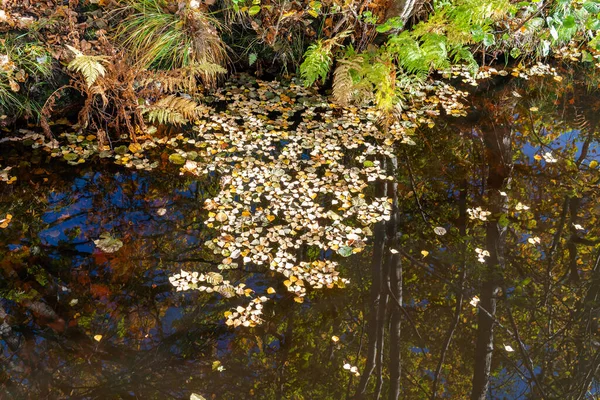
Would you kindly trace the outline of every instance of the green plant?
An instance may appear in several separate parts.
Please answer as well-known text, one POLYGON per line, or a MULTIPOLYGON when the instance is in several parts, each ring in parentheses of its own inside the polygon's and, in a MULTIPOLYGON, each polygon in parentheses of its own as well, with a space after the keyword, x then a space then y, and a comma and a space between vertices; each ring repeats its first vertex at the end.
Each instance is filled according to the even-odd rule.
POLYGON ((350 31, 345 31, 330 39, 324 40, 319 40, 309 46, 304 56, 304 60, 300 67, 300 75, 304 82, 305 86, 311 86, 316 81, 320 79, 324 83, 330 70, 332 62, 332 52, 333 48, 341 44, 345 38, 349 35, 350 31))
POLYGON ((309 46, 305 54, 305 58, 300 67, 300 73, 305 85, 306 86, 310 86, 319 79, 323 82, 325 82, 331 66, 332 60, 330 48, 324 45, 323 41, 320 40, 309 46))
POLYGON ((26 43, 14 37, 10 36, 0 43, 0 114, 6 114, 10 113, 17 116, 39 116, 40 104, 39 106, 40 89, 51 77, 53 73, 52 64, 52 59, 47 49, 37 43, 26 43))
MULTIPOLYGON (((125 7, 120 9, 120 13, 130 13, 121 24, 115 37, 127 52, 135 65, 143 69, 166 70, 191 66, 196 64, 224 66, 227 60, 226 48, 220 37, 217 27, 219 27, 218 21, 209 17, 201 11, 186 6, 173 11, 165 0, 127 0, 125 7)), ((212 81, 214 76, 211 74, 203 76, 204 81, 212 81)))

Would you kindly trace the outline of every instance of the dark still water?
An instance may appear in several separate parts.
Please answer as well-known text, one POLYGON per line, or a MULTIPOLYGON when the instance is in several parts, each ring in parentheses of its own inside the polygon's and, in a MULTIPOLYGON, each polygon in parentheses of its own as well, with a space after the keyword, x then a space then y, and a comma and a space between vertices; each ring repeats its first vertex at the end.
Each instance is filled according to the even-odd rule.
MULTIPOLYGON (((0 169, 10 165, 16 182, 0 182, 0 399, 14 399, 330 399, 387 398, 418 399, 597 399, 600 367, 600 177, 598 161, 600 94, 596 77, 566 71, 561 81, 549 78, 514 79, 508 76, 481 87, 469 97, 469 116, 438 120, 435 127, 417 130, 411 137, 415 144, 397 144, 395 177, 397 184, 399 236, 370 227, 376 234, 364 251, 355 251, 356 234, 350 229, 344 246, 327 251, 314 246, 298 246, 302 262, 326 270, 329 260, 335 260, 344 283, 332 288, 299 288, 294 275, 281 276, 273 269, 248 261, 234 270, 229 250, 217 257, 205 242, 244 234, 244 227, 220 237, 204 221, 228 219, 227 208, 206 210, 205 201, 216 196, 223 181, 217 172, 199 177, 179 174, 172 155, 157 155, 153 170, 126 168, 94 156, 80 165, 70 165, 20 143, 2 143, 0 169), (258 325, 232 327, 228 321, 239 306, 245 307, 255 294, 267 296, 258 325), (168 279, 183 272, 206 274, 207 289, 178 292, 168 279)), ((310 116, 311 124, 333 124, 337 114, 321 116, 310 116)), ((303 157, 313 161, 317 156, 308 153, 315 143, 304 143, 303 157)), ((291 175, 275 169, 269 173, 284 182, 291 175)), ((265 246, 258 234, 247 238, 256 247, 265 246)), ((305 127, 297 121, 276 129, 305 127)), ((295 231, 284 230, 293 248, 295 231)), ((365 188, 367 198, 382 188, 365 188)), ((265 226, 277 216, 264 213, 265 226)), ((262 211, 253 203, 247 215, 262 211)), ((327 286, 328 273, 319 273, 327 286)), ((292 146, 283 138, 278 146, 292 146)), ((360 161, 365 169, 374 164, 360 161)), ((230 201, 240 201, 239 192, 230 201)))

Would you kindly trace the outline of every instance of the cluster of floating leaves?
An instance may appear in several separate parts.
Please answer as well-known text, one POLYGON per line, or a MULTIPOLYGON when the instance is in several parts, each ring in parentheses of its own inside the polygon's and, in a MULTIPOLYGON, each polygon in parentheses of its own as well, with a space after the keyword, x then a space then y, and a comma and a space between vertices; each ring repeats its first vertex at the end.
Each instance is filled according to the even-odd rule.
MULTIPOLYGON (((220 178, 219 191, 216 196, 205 201, 204 207, 209 212, 204 224, 219 231, 217 235, 205 245, 221 258, 220 271, 237 268, 250 264, 267 268, 284 276, 284 284, 298 302, 302 302, 307 293, 307 288, 344 287, 349 281, 340 277, 335 259, 330 254, 347 257, 363 250, 371 233, 369 226, 390 216, 390 203, 386 197, 379 198, 369 195, 370 182, 390 179, 378 159, 391 150, 377 143, 383 137, 375 122, 379 116, 371 109, 338 109, 313 93, 310 105, 297 97, 310 94, 299 86, 291 85, 292 92, 281 90, 277 82, 257 82, 258 87, 253 92, 243 85, 226 87, 218 96, 228 102, 228 112, 215 114, 195 127, 196 138, 177 148, 169 160, 182 165, 181 172, 199 175, 216 173, 220 178), (317 249, 321 256, 316 260, 303 260, 303 251, 309 248, 317 249), (282 107, 281 100, 288 102, 282 107)), ((228 313, 226 323, 233 326, 252 326, 259 322, 265 296, 260 296, 228 313)), ((172 281, 180 288, 191 288, 189 284, 181 286, 181 278, 172 281)))
MULTIPOLYGON (((227 298, 229 298, 239 295, 251 296, 254 291, 242 283, 235 286, 231 285, 230 281, 224 280, 222 275, 216 272, 198 273, 197 271, 191 272, 181 270, 181 272, 170 277, 169 280, 173 286, 175 286, 177 291, 182 291, 195 290, 209 293, 216 292, 227 298)), ((226 325, 236 327, 240 326, 251 327, 258 325, 262 322, 261 314, 262 316, 263 303, 270 299, 265 296, 259 296, 254 298, 245 306, 239 306, 233 311, 225 311, 226 325)), ((274 290, 270 289, 269 294, 274 293, 274 290)))
POLYGON ((483 221, 487 221, 487 217, 492 214, 491 213, 491 212, 484 210, 480 207, 476 207, 478 208, 471 208, 467 209, 467 213, 469 214, 469 219, 473 220, 477 219, 483 221))
POLYGON ((582 57, 582 50, 578 44, 574 41, 570 41, 568 44, 562 47, 555 50, 553 54, 555 58, 564 59, 571 61, 580 61, 582 57))
POLYGON ((200 273, 196 271, 192 272, 181 270, 181 272, 170 277, 169 280, 173 286, 175 286, 177 291, 197 290, 201 292, 213 293, 214 292, 218 293, 227 298, 234 297, 236 294, 249 296, 254 290, 247 288, 245 284, 241 283, 236 286, 231 285, 230 281, 224 279, 222 274, 215 272, 200 273))
MULTIPOLYGON (((343 287, 349 283, 337 270, 337 259, 361 252, 365 247, 374 223, 389 219, 391 206, 389 198, 373 196, 371 182, 390 180, 380 160, 393 155, 395 143, 415 144, 410 135, 416 126, 433 123, 433 119, 443 108, 448 115, 465 115, 465 107, 462 101, 468 94, 446 83, 438 81, 428 83, 410 108, 404 111, 390 129, 380 129, 377 122, 382 118, 374 107, 338 107, 319 95, 294 82, 284 85, 278 82, 263 82, 242 76, 214 94, 214 100, 227 106, 225 110, 208 113, 195 123, 193 131, 170 138, 146 136, 136 143, 111 149, 99 148, 96 136, 65 132, 54 141, 29 131, 14 140, 30 140, 32 147, 42 147, 54 157, 61 157, 71 164, 83 163, 95 153, 126 167, 149 170, 159 165, 146 157, 146 151, 158 147, 170 149, 169 162, 180 166, 181 174, 219 177, 218 193, 203 204, 208 214, 204 224, 218 232, 206 245, 219 258, 218 271, 200 273, 183 271, 171 277, 171 282, 179 290, 195 290, 220 294, 226 297, 243 296, 253 298, 250 302, 226 314, 228 326, 252 326, 261 322, 262 305, 269 297, 254 292, 242 283, 232 284, 221 275, 230 270, 252 265, 283 275, 284 285, 297 302, 303 302, 309 288, 343 287), (307 249, 316 257, 306 260, 307 249)), ((113 250, 111 238, 102 236, 95 245, 113 250)), ((443 227, 435 227, 435 234, 442 235, 447 232, 443 227)))
POLYGON ((532 77, 551 76, 558 81, 563 80, 558 74, 555 68, 541 62, 535 64, 525 66, 521 64, 514 68, 504 69, 498 70, 492 67, 481 67, 475 73, 469 66, 463 65, 453 65, 447 69, 438 71, 445 79, 460 78, 462 82, 473 86, 477 86, 481 80, 484 80, 494 76, 505 76, 510 75, 527 80, 532 77))
POLYGON ((354 366, 349 363, 345 363, 343 366, 343 369, 348 371, 358 377, 359 375, 360 377, 360 373, 357 366, 354 366))
MULTIPOLYGON (((28 147, 45 149, 53 158, 61 158, 70 165, 76 165, 84 163, 89 159, 96 156, 103 158, 113 158, 117 164, 130 168, 149 170, 155 169, 159 165, 158 161, 151 162, 144 153, 146 149, 157 147, 158 139, 150 138, 140 143, 134 143, 127 146, 119 146, 113 149, 99 147, 96 135, 83 135, 78 133, 66 132, 59 134, 56 139, 49 139, 40 133, 25 129, 19 129, 19 136, 4 137, 0 142, 21 142, 28 147)), ((11 167, 0 170, 0 181, 6 181, 11 184, 17 178, 7 175, 11 167)))
POLYGON ((490 257, 490 254, 488 250, 480 249, 481 248, 476 248, 475 251, 477 255, 479 263, 485 263, 486 260, 485 259, 486 257, 490 257))
POLYGON ((538 63, 528 66, 519 65, 512 70, 511 75, 527 80, 531 77, 535 77, 552 76, 554 80, 562 81, 562 77, 558 74, 555 68, 541 62, 536 62, 538 63))

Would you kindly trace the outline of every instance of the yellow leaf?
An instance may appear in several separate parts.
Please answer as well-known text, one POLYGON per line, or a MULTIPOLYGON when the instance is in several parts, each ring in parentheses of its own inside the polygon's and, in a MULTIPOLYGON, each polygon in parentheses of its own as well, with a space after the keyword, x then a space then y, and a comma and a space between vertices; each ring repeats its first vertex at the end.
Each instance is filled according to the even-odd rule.
POLYGON ((298 303, 302 303, 304 302, 304 298, 300 297, 296 297, 295 296, 294 301, 298 303))
POLYGON ((276 293, 275 289, 271 287, 270 286, 267 290, 268 295, 269 294, 273 294, 276 293))
POLYGON ((592 160, 589 164, 589 168, 593 169, 597 168, 598 165, 598 161, 594 160, 592 160))
POLYGON ((542 158, 542 156, 538 154, 536 154, 535 156, 534 154, 534 159, 538 161, 540 161, 542 158))
POLYGON ((128 148, 133 153, 141 152, 142 151, 142 147, 140 144, 136 143, 131 143, 128 148))
POLYGON ((269 215, 266 217, 269 222, 273 222, 271 221, 275 220, 276 217, 273 215, 269 215))
POLYGON ((537 112, 539 110, 538 107, 531 107, 529 110, 532 112, 537 112))
POLYGON ((422 250, 421 253, 423 256, 424 259, 429 253, 428 251, 424 250, 422 250))
POLYGON ((232 313, 231 311, 226 311, 225 313, 224 311, 224 316, 227 317, 228 317, 233 314, 232 313))
POLYGON ((99 342, 100 342, 103 336, 99 334, 97 335, 96 335, 93 337, 94 339, 95 340, 99 342))
POLYGON ((336 343, 340 340, 338 336, 333 335, 331 338, 331 340, 335 343, 336 343))
POLYGON ((286 280, 282 283, 287 287, 289 287, 292 283, 290 280, 286 280))

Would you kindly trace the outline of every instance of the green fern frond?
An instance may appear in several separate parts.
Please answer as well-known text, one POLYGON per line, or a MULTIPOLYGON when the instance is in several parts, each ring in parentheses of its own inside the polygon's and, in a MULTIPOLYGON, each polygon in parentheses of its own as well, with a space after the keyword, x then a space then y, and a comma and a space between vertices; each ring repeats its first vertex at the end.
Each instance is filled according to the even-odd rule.
POLYGON ((300 67, 300 74, 306 87, 310 86, 319 79, 324 83, 330 70, 332 62, 332 49, 337 46, 340 46, 344 40, 346 38, 350 35, 351 31, 344 31, 331 38, 324 41, 320 40, 309 46, 304 55, 304 60, 300 67))
POLYGON ((214 77, 218 75, 227 73, 227 70, 219 64, 213 63, 206 61, 200 61, 202 62, 195 63, 186 67, 190 72, 195 74, 202 75, 206 75, 214 77))
POLYGON ((106 70, 102 63, 104 63, 108 61, 107 57, 99 56, 91 56, 85 55, 78 50, 68 45, 67 46, 76 56, 67 66, 68 69, 82 74, 87 84, 88 88, 92 86, 98 78, 98 77, 106 75, 106 70))
POLYGON ((300 74, 307 88, 320 78, 322 82, 325 82, 331 66, 332 61, 330 49, 324 45, 323 41, 320 40, 309 46, 305 54, 305 59, 300 67, 300 74))

